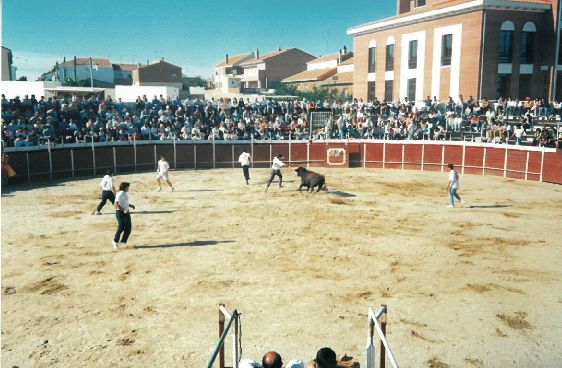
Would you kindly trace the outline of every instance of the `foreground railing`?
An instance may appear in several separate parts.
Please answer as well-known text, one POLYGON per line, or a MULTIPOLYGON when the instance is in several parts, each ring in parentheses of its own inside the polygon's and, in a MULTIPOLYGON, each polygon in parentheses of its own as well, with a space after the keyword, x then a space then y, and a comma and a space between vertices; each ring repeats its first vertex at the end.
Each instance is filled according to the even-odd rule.
POLYGON ((234 327, 232 338, 232 368, 238 368, 240 359, 240 350, 239 352, 241 335, 240 312, 239 314, 235 308, 230 314, 225 308, 224 304, 219 304, 219 340, 210 358, 207 368, 212 368, 212 367, 218 355, 219 359, 219 368, 225 368, 225 364, 224 343, 227 335, 233 325, 234 327), (228 321, 225 328, 225 321, 228 320, 228 321))
POLYGON ((375 368, 376 365, 375 360, 375 347, 373 343, 374 332, 375 328, 381 341, 380 348, 380 359, 379 364, 380 368, 385 368, 385 353, 387 353, 390 361, 394 368, 398 368, 398 365, 392 352, 389 344, 386 338, 386 324, 387 306, 383 304, 376 314, 375 314, 372 308, 369 308, 368 315, 369 331, 368 336, 368 340, 366 348, 366 368, 375 368))

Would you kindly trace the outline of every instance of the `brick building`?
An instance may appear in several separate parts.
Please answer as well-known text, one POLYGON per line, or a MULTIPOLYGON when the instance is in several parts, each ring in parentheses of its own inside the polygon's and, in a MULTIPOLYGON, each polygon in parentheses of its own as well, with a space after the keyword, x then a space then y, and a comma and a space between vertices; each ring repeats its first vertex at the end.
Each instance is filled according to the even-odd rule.
POLYGON ((354 97, 366 99, 374 98, 390 100, 401 99, 421 100, 428 96, 435 96, 442 101, 451 96, 456 99, 460 96, 480 98, 517 97, 541 97, 553 99, 562 97, 562 70, 560 58, 560 0, 398 0, 396 16, 349 28, 347 33, 354 36, 355 65, 353 81, 354 97))

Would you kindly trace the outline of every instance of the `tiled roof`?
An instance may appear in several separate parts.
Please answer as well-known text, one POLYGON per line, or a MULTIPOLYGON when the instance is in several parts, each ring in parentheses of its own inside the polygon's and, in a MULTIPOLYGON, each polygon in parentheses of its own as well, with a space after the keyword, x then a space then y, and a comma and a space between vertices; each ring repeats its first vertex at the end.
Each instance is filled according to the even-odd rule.
POLYGON ((282 50, 277 50, 264 55, 259 58, 255 58, 245 62, 240 65, 244 66, 247 65, 251 65, 262 62, 273 57, 275 57, 293 49, 280 49, 282 50))
MULTIPOLYGON (((95 64, 99 67, 112 67, 112 65, 109 59, 103 58, 92 58, 92 63, 95 64)), ((89 65, 91 59, 87 58, 77 58, 76 61, 76 65, 89 65)), ((58 65, 67 66, 73 66, 74 64, 74 60, 75 59, 71 58, 70 59, 63 63, 62 63, 58 65)))
POLYGON ((287 83, 296 82, 317 81, 321 81, 331 76, 336 73, 337 68, 327 68, 329 69, 324 69, 308 70, 301 72, 289 77, 284 79, 282 82, 287 83))
POLYGON ((224 60, 220 63, 214 66, 217 67, 223 67, 229 65, 234 65, 246 57, 251 55, 253 53, 249 52, 248 53, 240 54, 239 55, 229 56, 228 63, 226 63, 226 60, 224 60))
POLYGON ((307 63, 307 64, 324 62, 326 61, 335 60, 339 59, 340 55, 339 51, 335 53, 329 54, 322 56, 319 57, 308 62, 307 63))
POLYGON ((140 66, 137 64, 113 64, 114 69, 116 68, 121 70, 122 71, 133 71, 133 70, 138 68, 140 66))
POLYGON ((343 73, 337 73, 328 78, 324 80, 321 84, 325 85, 338 84, 352 84, 353 82, 353 72, 347 72, 343 73))

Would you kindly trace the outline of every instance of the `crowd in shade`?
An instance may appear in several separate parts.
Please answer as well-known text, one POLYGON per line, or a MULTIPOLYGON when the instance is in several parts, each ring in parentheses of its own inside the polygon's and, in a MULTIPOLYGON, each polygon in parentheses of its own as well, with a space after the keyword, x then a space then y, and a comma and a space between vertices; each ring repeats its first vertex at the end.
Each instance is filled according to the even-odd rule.
POLYGON ((2 94, 2 141, 6 147, 21 147, 43 145, 49 142, 57 144, 127 141, 132 140, 294 140, 323 139, 448 140, 452 139, 473 140, 491 143, 507 143, 554 147, 561 144, 562 134, 554 123, 546 127, 541 123, 560 121, 561 104, 557 102, 548 103, 541 99, 514 100, 501 98, 497 101, 477 100, 471 97, 441 102, 429 97, 415 103, 407 99, 388 102, 376 100, 365 102, 361 99, 346 101, 310 101, 295 99, 280 100, 272 98, 255 99, 243 98, 202 100, 198 98, 187 99, 139 96, 134 103, 125 103, 118 99, 94 97, 77 97, 58 99, 24 95, 23 100, 18 97, 8 100, 2 94), (313 112, 324 112, 324 121, 309 124, 313 112))

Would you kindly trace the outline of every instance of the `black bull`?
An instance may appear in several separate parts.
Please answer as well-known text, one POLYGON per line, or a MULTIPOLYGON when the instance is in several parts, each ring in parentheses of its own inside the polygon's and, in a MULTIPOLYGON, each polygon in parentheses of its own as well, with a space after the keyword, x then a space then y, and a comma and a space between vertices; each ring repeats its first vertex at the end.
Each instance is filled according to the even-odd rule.
POLYGON ((317 193, 322 189, 326 189, 325 184, 325 176, 314 172, 310 171, 303 167, 298 167, 295 171, 301 179, 301 184, 298 191, 302 191, 302 187, 307 187, 307 191, 309 190, 314 191, 314 188, 317 187, 317 193))

